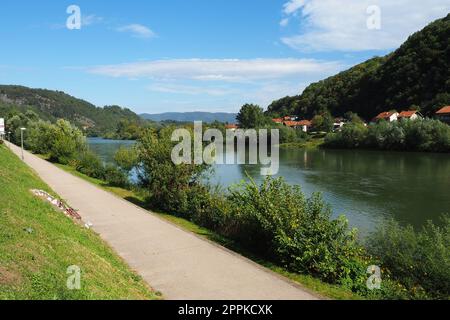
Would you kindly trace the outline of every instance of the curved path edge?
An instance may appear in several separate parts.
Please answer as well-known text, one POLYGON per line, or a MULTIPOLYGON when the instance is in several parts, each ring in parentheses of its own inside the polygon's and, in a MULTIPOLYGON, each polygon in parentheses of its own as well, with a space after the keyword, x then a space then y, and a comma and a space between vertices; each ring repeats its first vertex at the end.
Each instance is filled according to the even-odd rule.
MULTIPOLYGON (((318 295, 238 254, 184 230, 143 209, 69 173, 30 153, 25 151, 25 163, 29 166, 57 193, 74 208, 78 210, 84 221, 90 221, 93 225, 92 229, 96 232, 153 288, 159 291, 169 300, 312 300, 321 299, 318 295)), ((20 157, 21 149, 14 145, 8 144, 13 152, 20 157)))

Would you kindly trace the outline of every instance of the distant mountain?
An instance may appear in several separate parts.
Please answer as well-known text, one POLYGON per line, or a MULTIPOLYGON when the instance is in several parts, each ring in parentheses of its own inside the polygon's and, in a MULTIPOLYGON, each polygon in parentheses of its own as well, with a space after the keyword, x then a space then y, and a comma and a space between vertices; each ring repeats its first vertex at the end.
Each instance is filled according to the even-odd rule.
POLYGON ((445 18, 437 20, 413 35, 396 51, 384 57, 374 58, 336 75, 322 81, 310 85, 301 95, 283 98, 272 103, 269 107, 267 113, 272 116, 297 115, 308 118, 329 110, 334 116, 341 116, 348 111, 354 112, 367 119, 371 118, 383 111, 387 111, 395 109, 399 111, 420 107, 423 114, 430 116, 441 107, 450 103, 450 14, 445 18))
POLYGON ((202 121, 206 123, 210 123, 216 121, 227 123, 235 123, 237 114, 231 113, 221 113, 199 112, 188 112, 184 113, 174 112, 168 112, 170 113, 154 114, 140 114, 143 119, 155 121, 159 122, 162 121, 172 121, 185 122, 202 121))
POLYGON ((40 118, 53 122, 60 118, 68 120, 77 126, 84 129, 90 135, 99 135, 103 136, 116 131, 119 123, 124 121, 138 125, 142 125, 146 122, 129 109, 116 106, 97 107, 89 102, 76 98, 60 91, 56 91, 41 89, 34 89, 21 86, 4 85, 0 85, 0 114, 5 117, 12 114, 29 110, 36 112, 40 118))

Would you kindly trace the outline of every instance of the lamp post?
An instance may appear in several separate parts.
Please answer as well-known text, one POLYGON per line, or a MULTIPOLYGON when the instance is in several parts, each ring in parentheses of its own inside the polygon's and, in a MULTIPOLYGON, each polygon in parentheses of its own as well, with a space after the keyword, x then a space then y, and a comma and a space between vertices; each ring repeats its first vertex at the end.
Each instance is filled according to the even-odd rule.
POLYGON ((10 143, 11 145, 10 134, 11 136, 11 131, 9 131, 7 132, 8 136, 8 148, 11 148, 10 143))
POLYGON ((20 129, 21 131, 21 146, 22 160, 24 160, 24 147, 23 134, 26 129, 27 128, 22 128, 20 129))

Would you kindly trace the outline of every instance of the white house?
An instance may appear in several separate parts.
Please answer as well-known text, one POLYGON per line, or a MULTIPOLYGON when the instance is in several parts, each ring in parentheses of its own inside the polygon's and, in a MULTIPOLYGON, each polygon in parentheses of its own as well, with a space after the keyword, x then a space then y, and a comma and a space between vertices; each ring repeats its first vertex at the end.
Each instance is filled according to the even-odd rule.
POLYGON ((399 114, 398 119, 402 119, 417 120, 423 119, 423 116, 419 113, 421 112, 415 111, 403 111, 399 114))
POLYGON ((398 120, 399 114, 399 113, 395 111, 390 111, 392 112, 384 112, 380 113, 377 117, 375 117, 373 121, 376 122, 380 120, 385 120, 389 122, 393 122, 398 120))

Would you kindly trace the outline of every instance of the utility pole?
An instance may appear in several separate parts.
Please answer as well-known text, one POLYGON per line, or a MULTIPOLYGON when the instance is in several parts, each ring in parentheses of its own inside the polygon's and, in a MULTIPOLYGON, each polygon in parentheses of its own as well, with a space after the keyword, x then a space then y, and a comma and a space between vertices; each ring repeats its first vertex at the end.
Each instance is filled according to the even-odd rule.
POLYGON ((23 134, 26 129, 27 128, 22 128, 20 129, 21 131, 21 146, 22 160, 24 160, 24 145, 23 134))

